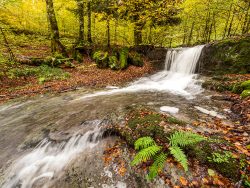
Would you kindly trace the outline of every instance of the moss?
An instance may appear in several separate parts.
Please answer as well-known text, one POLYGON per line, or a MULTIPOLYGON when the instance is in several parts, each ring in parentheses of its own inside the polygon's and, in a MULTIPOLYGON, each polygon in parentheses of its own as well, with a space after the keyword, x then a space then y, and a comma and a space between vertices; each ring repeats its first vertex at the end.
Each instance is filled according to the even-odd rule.
POLYGON ((118 70, 120 66, 119 67, 119 62, 116 56, 110 56, 109 59, 109 63, 108 63, 110 68, 113 70, 118 70))
POLYGON ((96 63, 98 68, 107 68, 108 66, 108 59, 109 61, 108 56, 108 52, 100 51, 96 51, 93 55, 92 59, 93 57, 93 59, 96 63))
POLYGON ((239 73, 241 74, 250 73, 250 63, 249 59, 250 49, 250 37, 246 37, 238 40, 236 39, 232 39, 224 40, 214 44, 209 47, 210 51, 208 52, 209 54, 207 61, 206 70, 209 70, 213 75, 215 74, 220 75, 224 74, 239 73))
POLYGON ((187 123, 181 120, 176 119, 178 118, 172 117, 167 117, 166 120, 168 123, 173 124, 184 125, 187 123))
POLYGON ((250 80, 246 81, 242 83, 241 82, 241 87, 245 90, 250 89, 250 80))
POLYGON ((130 52, 128 58, 128 63, 135 66, 141 67, 145 64, 144 63, 140 54, 135 52, 130 52))
POLYGON ((148 125, 155 126, 157 125, 157 127, 162 120, 163 120, 160 114, 149 114, 143 117, 137 117, 133 118, 128 121, 128 126, 133 130, 135 130, 139 124, 139 126, 144 126, 148 125))
POLYGON ((121 49, 119 54, 120 56, 119 57, 120 65, 120 69, 126 69, 128 66, 128 57, 129 49, 125 47, 126 48, 123 48, 121 49))
POLYGON ((250 96, 250 89, 246 90, 244 90, 241 94, 242 99, 243 98, 246 98, 250 96))
POLYGON ((212 153, 215 152, 222 153, 224 152, 220 149, 219 148, 219 144, 217 143, 213 143, 206 141, 204 141, 199 144, 188 149, 188 154, 190 157, 194 157, 200 161, 201 163, 206 164, 209 168, 213 168, 224 176, 236 182, 240 180, 240 164, 238 160, 233 158, 229 158, 227 162, 218 163, 213 161, 209 160, 209 158, 212 158, 212 153))
POLYGON ((237 84, 234 84, 232 91, 233 93, 240 94, 243 92, 243 88, 242 88, 240 83, 235 83, 237 84))

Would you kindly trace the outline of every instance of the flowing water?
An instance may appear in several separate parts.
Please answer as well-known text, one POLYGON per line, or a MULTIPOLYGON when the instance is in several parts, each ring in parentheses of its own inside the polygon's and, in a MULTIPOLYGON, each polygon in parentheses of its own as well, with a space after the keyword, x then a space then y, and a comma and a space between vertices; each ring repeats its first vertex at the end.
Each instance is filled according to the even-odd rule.
MULTIPOLYGON (((159 111, 164 111, 188 121, 195 119, 198 115, 200 109, 198 105, 201 105, 210 112, 220 110, 216 107, 221 105, 209 99, 210 93, 202 93, 201 82, 195 73, 199 59, 203 46, 197 46, 192 48, 173 49, 168 51, 165 64, 165 69, 151 76, 142 78, 123 88, 108 87, 105 91, 93 92, 81 90, 73 93, 68 93, 53 97, 49 96, 42 96, 36 99, 23 102, 18 102, 13 104, 0 106, 0 166, 3 172, 4 176, 2 187, 6 188, 19 187, 23 188, 40 187, 49 187, 49 182, 59 177, 65 170, 71 162, 81 155, 100 145, 100 140, 102 133, 100 128, 107 119, 106 125, 112 121, 112 114, 118 116, 115 120, 122 124, 123 120, 119 118, 119 114, 124 114, 127 107, 139 105, 149 106, 159 111), (31 148, 40 143, 33 149, 31 148)), ((113 182, 115 187, 127 187, 121 182, 113 182)), ((91 170, 86 167, 86 171, 91 170)))
POLYGON ((185 48, 169 50, 166 57, 165 68, 164 70, 157 73, 149 77, 144 77, 133 83, 127 87, 119 89, 115 89, 110 91, 105 91, 92 94, 86 95, 78 99, 84 99, 104 95, 110 95, 118 93, 138 92, 143 91, 149 91, 168 92, 177 95, 182 95, 188 99, 192 99, 196 95, 202 92, 202 89, 200 85, 200 81, 197 78, 198 74, 194 74, 197 67, 198 61, 200 57, 202 50, 204 46, 203 45, 190 48, 185 48))

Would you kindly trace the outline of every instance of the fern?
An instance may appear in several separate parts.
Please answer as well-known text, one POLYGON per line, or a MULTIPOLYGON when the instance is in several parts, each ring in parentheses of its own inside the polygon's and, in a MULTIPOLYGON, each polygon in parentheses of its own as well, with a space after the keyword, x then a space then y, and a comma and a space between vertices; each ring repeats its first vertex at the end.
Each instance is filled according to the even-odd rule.
POLYGON ((167 158, 167 154, 163 152, 162 151, 159 155, 155 156, 154 161, 154 162, 149 169, 149 173, 147 177, 150 180, 154 179, 158 174, 159 171, 163 169, 165 162, 167 158))
POLYGON ((133 161, 131 163, 132 167, 133 166, 137 165, 142 162, 146 162, 148 160, 153 158, 162 148, 162 147, 156 145, 152 145, 154 146, 151 146, 147 148, 143 149, 140 151, 139 152, 135 157, 133 161))
POLYGON ((171 136, 169 140, 170 140, 170 145, 173 146, 179 146, 184 147, 186 146, 195 144, 200 142, 206 139, 204 137, 194 133, 190 132, 179 131, 177 132, 176 132, 172 135, 171 136))
POLYGON ((169 148, 170 150, 170 152, 174 157, 183 167, 186 172, 188 171, 188 163, 187 158, 185 154, 180 147, 177 146, 173 146, 169 148))
POLYGON ((151 146, 156 145, 155 141, 150 137, 143 137, 141 138, 140 138, 136 141, 134 145, 136 150, 139 150, 147 148, 151 146))

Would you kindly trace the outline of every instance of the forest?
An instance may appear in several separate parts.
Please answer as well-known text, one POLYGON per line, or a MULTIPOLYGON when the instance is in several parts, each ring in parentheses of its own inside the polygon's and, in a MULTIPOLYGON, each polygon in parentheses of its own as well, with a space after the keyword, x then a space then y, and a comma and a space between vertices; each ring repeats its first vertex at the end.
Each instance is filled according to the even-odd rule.
POLYGON ((250 187, 250 0, 84 0, 0 0, 0 188, 40 188, 64 187, 124 188, 171 187, 176 188, 195 187, 250 187))

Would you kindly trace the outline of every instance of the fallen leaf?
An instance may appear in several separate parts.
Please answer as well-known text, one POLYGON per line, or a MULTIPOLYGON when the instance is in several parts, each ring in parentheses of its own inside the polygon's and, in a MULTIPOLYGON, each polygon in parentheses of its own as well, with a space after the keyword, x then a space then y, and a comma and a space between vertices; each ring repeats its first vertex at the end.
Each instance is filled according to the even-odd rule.
POLYGON ((187 186, 188 184, 188 182, 185 178, 181 176, 180 179, 180 181, 182 185, 187 186))

